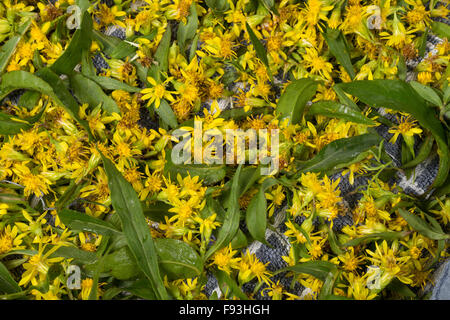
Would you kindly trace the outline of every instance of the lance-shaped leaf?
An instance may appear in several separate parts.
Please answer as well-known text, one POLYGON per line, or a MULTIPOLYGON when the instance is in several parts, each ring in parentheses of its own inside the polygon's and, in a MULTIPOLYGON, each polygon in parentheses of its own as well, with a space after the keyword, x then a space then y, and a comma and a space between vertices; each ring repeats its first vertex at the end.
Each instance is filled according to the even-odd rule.
POLYGON ((367 125, 375 125, 376 123, 372 120, 363 115, 360 111, 357 111, 350 107, 344 104, 338 102, 332 101, 321 101, 312 104, 308 112, 309 115, 321 115, 333 118, 337 118, 346 120, 351 122, 364 124, 367 125))
POLYGON ((227 273, 221 270, 217 270, 214 274, 218 282, 220 288, 222 292, 227 293, 231 293, 235 296, 242 300, 248 300, 248 297, 242 290, 238 285, 234 279, 230 277, 227 273))
POLYGON ((443 104, 438 94, 430 87, 422 84, 416 81, 410 81, 409 83, 418 94, 427 101, 431 103, 434 106, 442 106, 443 104))
POLYGON ((31 124, 27 122, 16 118, 10 115, 6 114, 0 112, 0 135, 14 135, 19 133, 23 130, 25 131, 31 128, 31 124))
POLYGON ((2 74, 8 64, 16 49, 18 44, 31 25, 33 19, 29 19, 29 20, 20 26, 17 34, 13 36, 1 47, 0 52, 0 75, 2 74))
POLYGON ((41 93, 36 91, 26 91, 25 93, 21 95, 18 102, 18 106, 23 107, 24 107, 29 110, 31 110, 37 105, 39 100, 41 96, 41 93))
POLYGON ((339 63, 343 66, 352 79, 356 76, 355 75, 348 48, 348 45, 345 38, 340 30, 327 28, 325 33, 323 35, 331 52, 336 58, 339 63))
POLYGON ((171 107, 165 99, 162 99, 158 108, 155 108, 155 112, 159 115, 160 119, 166 123, 168 125, 173 128, 177 128, 178 127, 178 123, 177 118, 171 107))
POLYGON ((182 241, 173 239, 156 239, 155 244, 159 259, 159 263, 161 268, 171 280, 180 279, 193 278, 199 276, 203 269, 203 264, 201 259, 197 252, 186 243, 182 241))
POLYGON ((90 137, 92 137, 87 122, 81 119, 78 114, 79 106, 67 90, 59 77, 48 68, 43 68, 34 74, 24 71, 13 71, 3 75, 0 87, 0 100, 1 100, 14 90, 21 89, 25 89, 37 91, 50 97, 59 105, 63 107, 66 111, 86 129, 90 137))
POLYGON ((272 74, 270 70, 270 66, 268 61, 267 54, 266 50, 263 45, 247 22, 246 23, 246 29, 250 39, 251 43, 252 43, 256 53, 257 57, 262 61, 265 66, 271 82, 273 82, 273 78, 272 74))
POLYGON ((407 236, 411 232, 407 231, 397 232, 393 232, 389 231, 389 232, 374 233, 372 234, 357 238, 351 240, 342 245, 345 247, 351 247, 359 245, 359 244, 368 242, 381 239, 389 240, 393 240, 403 238, 407 236))
POLYGON ((303 163, 299 168, 301 172, 324 172, 329 170, 336 169, 355 160, 361 154, 367 151, 372 147, 377 145, 381 142, 381 138, 377 135, 373 134, 364 134, 357 136, 335 140, 327 145, 312 159, 303 163))
POLYGON ((438 231, 433 228, 427 223, 419 217, 412 213, 399 207, 398 211, 401 216, 405 219, 412 228, 421 234, 431 239, 436 240, 442 240, 449 239, 450 235, 438 231))
POLYGON ((129 279, 138 275, 140 271, 134 258, 128 247, 122 247, 122 248, 112 253, 105 256, 103 261, 101 264, 101 272, 110 272, 112 276, 120 280, 125 280, 129 279))
POLYGON ((86 130, 88 134, 90 139, 94 139, 90 129, 89 125, 86 120, 80 118, 79 113, 79 106, 77 102, 69 91, 66 87, 63 82, 58 75, 48 68, 43 68, 36 73, 40 78, 44 80, 53 88, 52 92, 48 93, 42 92, 45 94, 49 95, 61 106, 86 130))
POLYGON ((299 123, 302 118, 303 114, 306 104, 315 94, 317 89, 318 83, 312 79, 306 78, 302 78, 304 79, 295 80, 288 85, 279 100, 276 110, 277 113, 280 114, 281 118, 289 118, 290 123, 294 124, 299 123))
POLYGON ((433 32, 439 36, 442 37, 449 39, 450 39, 450 26, 444 23, 436 21, 433 21, 431 27, 433 32))
POLYGON ((50 68, 55 72, 59 74, 71 74, 77 64, 81 62, 82 58, 82 52, 90 49, 91 44, 92 40, 92 32, 93 24, 92 19, 89 12, 85 11, 83 15, 80 28, 76 30, 69 45, 63 53, 54 63, 50 68))
POLYGON ((448 176, 449 168, 449 151, 445 131, 433 109, 428 108, 424 100, 408 83, 400 80, 364 80, 348 83, 342 83, 338 85, 348 93, 359 98, 362 102, 374 107, 385 107, 411 114, 421 125, 432 133, 438 145, 438 154, 440 158, 439 169, 436 179, 431 187, 437 187, 443 184, 448 176))
POLYGON ((59 197, 54 206, 58 212, 70 205, 78 196, 81 191, 81 190, 85 185, 85 183, 77 183, 73 180, 70 184, 65 190, 63 194, 59 197))
POLYGON ((163 72, 167 72, 168 68, 168 59, 170 46, 171 34, 171 30, 170 26, 168 26, 161 40, 155 53, 154 58, 158 63, 159 71, 163 72))
POLYGON ((238 199, 239 199, 239 178, 242 167, 242 165, 239 165, 238 169, 237 169, 233 178, 233 182, 231 188, 231 192, 230 197, 228 203, 228 207, 222 227, 219 229, 216 242, 209 248, 205 255, 205 261, 215 252, 219 250, 230 243, 233 239, 239 228, 240 214, 238 199))
POLYGON ((80 212, 68 209, 64 209, 57 213, 59 217, 64 224, 74 230, 78 230, 97 234, 106 235, 112 236, 121 234, 121 232, 108 222, 88 215, 80 212))
POLYGON ((336 272, 337 267, 333 263, 325 261, 307 261, 309 262, 300 263, 294 266, 287 267, 280 270, 277 272, 290 271, 301 274, 309 274, 322 281, 325 281, 330 273, 336 272))
POLYGON ((103 76, 89 75, 83 75, 87 78, 93 81, 99 85, 101 87, 106 90, 122 90, 128 92, 134 93, 142 91, 140 90, 142 89, 135 87, 131 86, 121 81, 116 79, 103 76))
POLYGON ((137 194, 131 185, 120 173, 111 161, 101 154, 108 180, 108 185, 110 189, 112 204, 122 223, 123 232, 126 237, 128 245, 139 267, 150 281, 156 294, 159 299, 168 299, 168 295, 163 283, 159 268, 156 248, 142 210, 141 204, 137 194))
POLYGON ((271 178, 264 180, 264 181, 259 189, 258 193, 253 197, 247 209, 246 214, 246 224, 249 231, 253 238, 263 243, 267 243, 265 238, 265 234, 267 226, 267 203, 265 195, 265 191, 269 188, 277 183, 276 179, 271 178))
POLYGON ((50 258, 59 257, 64 257, 69 259, 73 259, 74 262, 78 262, 86 265, 89 264, 93 264, 97 262, 98 260, 97 256, 94 252, 85 251, 73 246, 63 246, 59 248, 56 251, 50 255, 50 258))
POLYGON ((9 272, 9 270, 4 266, 2 262, 0 262, 0 292, 6 293, 7 294, 20 292, 21 290, 20 286, 18 285, 9 272))
POLYGON ((120 110, 116 103, 110 96, 106 95, 100 87, 93 81, 87 78, 81 74, 77 73, 78 74, 73 74, 70 78, 70 82, 75 95, 81 103, 87 103, 93 108, 101 104, 103 109, 109 114, 116 113, 120 113, 120 110))
POLYGON ((188 16, 186 24, 182 22, 179 23, 177 33, 177 38, 178 44, 181 50, 183 53, 186 45, 186 42, 192 39, 195 35, 197 31, 198 23, 198 17, 196 9, 196 4, 197 3, 193 2, 190 7, 190 15, 188 16))

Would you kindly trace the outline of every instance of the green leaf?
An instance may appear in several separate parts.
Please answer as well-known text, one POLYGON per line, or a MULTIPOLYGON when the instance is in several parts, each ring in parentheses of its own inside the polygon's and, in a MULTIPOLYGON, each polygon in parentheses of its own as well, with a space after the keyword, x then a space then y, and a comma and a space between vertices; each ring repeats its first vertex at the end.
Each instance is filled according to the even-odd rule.
POLYGON ((212 185, 223 180, 226 175, 225 165, 214 165, 192 164, 182 164, 178 165, 173 163, 171 157, 171 150, 166 150, 166 163, 164 167, 164 175, 170 177, 172 180, 176 178, 179 173, 182 177, 186 177, 189 173, 190 177, 199 176, 199 180, 203 180, 203 185, 212 185))
POLYGON ((195 57, 197 48, 198 48, 199 34, 196 34, 193 39, 192 42, 191 46, 189 50, 189 52, 188 61, 191 62, 194 58, 195 57))
POLYGON ((206 5, 211 9, 217 14, 221 14, 228 10, 230 8, 227 0, 205 0, 206 5))
POLYGON ((88 215, 80 212, 68 209, 64 209, 60 211, 59 210, 58 215, 62 222, 73 230, 78 230, 87 232, 91 232, 96 234, 107 235, 112 236, 117 234, 121 234, 121 232, 108 222, 88 215))
POLYGON ((127 246, 122 248, 112 253, 105 256, 102 265, 102 272, 110 272, 113 277, 120 280, 126 280, 136 276, 139 274, 140 270, 138 267, 134 257, 127 246))
POLYGON ((109 96, 104 93, 100 86, 93 81, 78 73, 77 73, 70 76, 70 82, 75 95, 81 103, 88 103, 93 109, 100 104, 102 104, 102 108, 109 114, 116 113, 120 113, 120 110, 115 101, 109 96))
POLYGON ((139 279, 130 285, 127 286, 123 288, 125 292, 126 291, 131 293, 134 295, 144 299, 151 300, 156 300, 157 298, 154 291, 153 291, 151 287, 151 283, 145 278, 141 279, 139 279))
POLYGON ((345 247, 351 247, 356 246, 362 243, 366 243, 372 241, 381 239, 390 240, 398 239, 406 237, 410 232, 406 231, 400 232, 392 232, 388 232, 374 233, 372 234, 357 238, 351 240, 342 245, 345 247))
MULTIPOLYGON (((13 91, 19 89, 25 89, 37 91, 52 98, 57 104, 61 106, 86 129, 90 137, 92 137, 87 122, 81 119, 78 114, 79 106, 65 87, 61 79, 48 68, 43 68, 34 74, 24 71, 13 71, 3 75, 0 87, 1 94, 0 95, 0 100, 13 91)), ((15 128, 17 131, 17 124, 15 128)))
POLYGON ((0 112, 0 135, 14 135, 19 133, 23 130, 24 131, 30 130, 32 126, 27 122, 24 122, 15 120, 13 116, 6 114, 0 112))
POLYGON ((261 42, 257 37, 256 35, 247 22, 246 23, 246 29, 255 50, 257 57, 262 61, 265 66, 271 82, 273 82, 273 78, 272 73, 271 73, 266 50, 261 42))
POLYGON ((122 41, 121 39, 113 36, 108 36, 97 30, 93 30, 92 32, 92 36, 93 40, 97 41, 102 47, 103 50, 105 54, 110 55, 114 50, 117 46, 119 46, 122 41))
POLYGON ((418 153, 417 154, 414 159, 408 162, 401 167, 405 168, 409 168, 414 167, 427 159, 431 151, 433 146, 434 140, 432 135, 428 135, 424 141, 423 141, 418 153))
POLYGON ((347 92, 357 97, 362 101, 367 104, 374 107, 385 107, 409 113, 425 128, 431 132, 435 138, 438 145, 438 154, 440 158, 439 168, 437 176, 431 188, 437 187, 443 184, 447 178, 450 166, 449 163, 449 150, 446 141, 446 136, 443 127, 434 111, 426 106, 425 102, 408 83, 400 80, 364 80, 348 83, 342 83, 338 85, 347 92))
POLYGON ((201 259, 197 252, 186 243, 182 241, 173 239, 155 239, 155 245, 159 259, 159 263, 162 271, 164 271, 170 280, 193 278, 199 276, 203 269, 203 264, 201 259))
POLYGON ((18 106, 23 107, 24 107, 29 110, 32 110, 37 104, 41 96, 41 93, 37 91, 26 91, 19 99, 18 106))
POLYGON ((320 150, 316 156, 310 160, 303 163, 299 169, 302 172, 324 172, 329 170, 336 169, 355 160, 359 155, 380 143, 381 139, 378 135, 372 134, 365 134, 352 137, 339 139, 330 143, 320 150))
POLYGON ((122 90, 128 92, 134 93, 142 91, 140 90, 142 89, 135 87, 131 86, 119 80, 112 78, 103 76, 89 75, 90 76, 84 75, 87 78, 95 82, 96 83, 105 90, 122 90))
POLYGON ((9 62, 11 58, 14 54, 18 44, 31 25, 32 21, 32 19, 30 19, 22 25, 19 29, 19 30, 18 34, 13 36, 1 47, 0 52, 0 75, 1 75, 9 63, 9 62))
POLYGON ((288 85, 283 93, 280 98, 277 106, 276 111, 282 118, 288 118, 291 124, 296 124, 301 121, 306 104, 315 94, 318 86, 318 82, 308 78, 302 78, 304 79, 295 80, 288 85))
POLYGON ((141 204, 135 191, 131 185, 120 173, 112 162, 100 153, 103 161, 106 174, 108 178, 108 185, 110 189, 112 204, 122 223, 123 231, 127 239, 128 245, 134 256, 139 267, 150 281, 159 299, 167 299, 168 295, 163 283, 159 269, 156 248, 142 210, 141 204))
POLYGON ((86 184, 82 183, 77 183, 73 180, 64 192, 58 199, 54 205, 57 211, 58 212, 70 205, 78 196, 81 190, 84 186, 86 184))
POLYGON ((0 88, 1 89, 0 100, 7 96, 11 92, 18 89, 24 89, 38 91, 46 95, 51 96, 55 96, 52 88, 48 83, 37 76, 31 73, 25 71, 21 71, 17 70, 4 74, 2 77, 0 88))
POLYGON ((171 36, 171 30, 170 26, 168 26, 161 40, 155 53, 154 58, 158 63, 159 71, 163 72, 167 72, 168 70, 168 60, 171 36))
POLYGON ((83 15, 80 28, 76 30, 74 34, 70 43, 67 48, 63 53, 54 63, 50 68, 53 71, 59 74, 71 74, 77 64, 81 62, 82 58, 82 52, 90 49, 91 44, 92 40, 92 34, 93 24, 92 19, 89 12, 85 11, 83 15))
POLYGON ((70 259, 73 259, 74 262, 78 262, 85 265, 92 264, 96 263, 98 260, 97 256, 94 252, 85 251, 73 246, 64 246, 59 248, 49 256, 52 258, 57 257, 62 257, 70 259))
POLYGON ((325 33, 323 35, 331 52, 336 58, 338 62, 342 65, 349 75, 350 75, 351 79, 354 79, 356 75, 352 64, 346 40, 341 31, 334 29, 327 28, 325 33))
POLYGON ((356 111, 352 108, 344 104, 338 102, 332 101, 321 101, 312 104, 308 112, 309 115, 321 115, 333 118, 337 118, 346 120, 351 122, 364 124, 367 125, 375 125, 376 123, 372 120, 363 115, 360 111, 356 111))
POLYGON ((248 241, 246 236, 243 231, 239 228, 234 238, 232 239, 231 244, 231 245, 233 249, 237 249, 244 248, 248 246, 248 241))
POLYGON ((85 12, 91 5, 91 4, 90 0, 76 0, 76 3, 79 8, 80 6, 81 12, 85 12))
POLYGON ((432 31, 439 36, 442 37, 449 39, 450 39, 450 26, 449 26, 446 24, 441 22, 433 21, 431 25, 432 31))
POLYGON ((325 261, 307 261, 309 262, 300 263, 294 266, 290 266, 282 269, 277 272, 290 271, 301 274, 309 274, 322 281, 326 281, 327 277, 328 277, 329 273, 334 273, 337 267, 333 263, 325 261))
POLYGON ((318 300, 323 300, 325 296, 330 296, 333 292, 333 288, 339 273, 338 272, 337 268, 333 268, 331 272, 328 273, 323 284, 318 297, 318 300))
POLYGON ((54 73, 51 69, 47 68, 43 68, 36 73, 39 77, 47 82, 51 86, 53 90, 49 93, 43 92, 51 97, 73 117, 87 132, 90 139, 93 139, 93 136, 90 130, 89 123, 85 120, 80 118, 79 113, 79 106, 77 102, 69 91, 66 87, 63 82, 58 75, 54 73))
POLYGON ((253 238, 263 243, 267 243, 265 236, 267 225, 267 203, 265 195, 265 191, 273 185, 277 184, 277 180, 270 178, 264 181, 259 189, 258 193, 253 197, 248 206, 246 213, 246 224, 249 231, 253 238))
POLYGON ((168 125, 173 128, 177 128, 178 126, 178 122, 176 116, 173 111, 172 109, 166 100, 162 99, 158 108, 155 108, 155 111, 164 122, 168 125))
MULTIPOLYGON (((418 51, 418 55, 421 57, 424 57, 425 51, 426 53, 428 33, 428 28, 426 28, 422 35, 420 39, 418 51)), ((402 80, 404 80, 403 78, 402 80)))
POLYGON ((443 104, 438 94, 430 87, 424 85, 416 81, 410 81, 409 83, 418 94, 427 101, 431 103, 434 106, 442 106, 443 104))
POLYGON ((449 239, 450 235, 446 234, 442 232, 438 232, 431 227, 423 220, 421 218, 410 212, 401 208, 398 209, 399 214, 403 217, 414 230, 427 237, 434 240, 440 240, 449 239))
POLYGON ((13 278, 9 272, 9 270, 4 266, 2 262, 0 262, 0 291, 6 294, 15 293, 22 291, 20 287, 13 278))
POLYGON ((196 34, 198 26, 198 17, 196 9, 196 4, 197 3, 193 2, 190 7, 190 14, 187 19, 187 23, 185 24, 182 22, 179 23, 177 33, 177 39, 180 50, 184 53, 185 46, 187 41, 191 40, 196 34))
POLYGON ((279 13, 275 6, 275 1, 273 0, 259 0, 263 6, 267 9, 271 11, 277 15, 279 15, 279 13))
POLYGON ((124 40, 121 40, 118 45, 113 48, 109 54, 109 56, 113 59, 123 59, 130 56, 134 55, 138 48, 138 47, 135 46, 128 43, 124 40))
POLYGON ((227 273, 221 270, 217 270, 214 274, 218 282, 219 287, 223 293, 230 293, 242 300, 248 300, 248 296, 246 295, 238 285, 235 280, 230 277, 227 273))
POLYGON ((205 255, 205 261, 215 252, 219 250, 230 243, 233 239, 239 228, 240 214, 239 206, 238 202, 239 196, 239 178, 242 167, 240 164, 233 178, 231 190, 230 198, 228 202, 228 207, 226 215, 223 223, 221 227, 218 232, 216 241, 207 251, 205 255))
POLYGON ((151 220, 157 222, 165 222, 164 216, 170 217, 174 215, 174 213, 168 211, 172 206, 168 204, 164 203, 166 202, 157 201, 156 203, 153 203, 147 207, 144 207, 143 211, 145 216, 149 218, 151 220))

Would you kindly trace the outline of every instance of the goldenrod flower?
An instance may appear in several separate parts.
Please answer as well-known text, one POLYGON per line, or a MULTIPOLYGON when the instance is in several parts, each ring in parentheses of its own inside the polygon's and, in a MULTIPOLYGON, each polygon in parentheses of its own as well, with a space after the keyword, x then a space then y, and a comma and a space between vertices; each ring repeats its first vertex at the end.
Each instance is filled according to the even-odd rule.
POLYGON ((395 143, 399 135, 401 134, 405 140, 410 140, 414 135, 419 134, 419 136, 422 132, 422 129, 418 128, 415 124, 417 121, 410 118, 412 117, 409 116, 402 116, 399 120, 399 124, 389 129, 389 133, 395 134, 393 136, 389 141, 391 143, 395 143))
POLYGON ((143 95, 141 100, 149 100, 147 105, 155 104, 155 108, 159 108, 161 100, 164 99, 168 100, 172 102, 175 100, 172 95, 171 91, 166 90, 166 85, 172 78, 167 78, 163 83, 157 83, 156 80, 151 77, 148 77, 147 80, 153 87, 143 89, 141 92, 143 95))

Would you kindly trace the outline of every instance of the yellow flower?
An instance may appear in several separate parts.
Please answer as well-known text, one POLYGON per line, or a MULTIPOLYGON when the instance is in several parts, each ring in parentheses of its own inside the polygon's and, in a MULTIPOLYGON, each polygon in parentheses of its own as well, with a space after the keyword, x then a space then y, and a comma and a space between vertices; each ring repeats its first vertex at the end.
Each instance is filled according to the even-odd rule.
POLYGON ((27 235, 25 234, 27 233, 22 233, 18 235, 18 230, 17 226, 13 226, 7 225, 7 226, 3 228, 0 232, 0 255, 7 253, 12 250, 17 250, 25 248, 25 246, 22 246, 22 238, 27 235))
POLYGON ((404 283, 408 284, 412 282, 409 276, 405 276, 404 273, 405 264, 410 260, 411 256, 407 256, 399 257, 399 242, 394 240, 390 248, 384 239, 380 247, 377 242, 375 245, 377 250, 373 251, 366 249, 366 251, 371 257, 366 258, 370 261, 381 268, 381 270, 391 277, 396 277, 404 283))
POLYGON ((196 217, 195 216, 194 221, 200 224, 199 230, 201 235, 204 237, 205 241, 208 241, 210 237, 212 230, 216 229, 216 227, 220 225, 220 223, 215 221, 217 214, 215 213, 204 219, 200 217, 196 217))
POLYGON ((272 282, 269 277, 271 274, 266 267, 269 263, 264 264, 257 258, 255 254, 251 254, 248 250, 243 255, 238 267, 239 271, 238 278, 240 284, 246 283, 250 281, 256 277, 259 282, 264 281, 265 283, 270 285, 272 282))
POLYGON ((215 265, 218 269, 230 274, 232 268, 237 269, 239 268, 238 263, 240 262, 241 258, 236 258, 234 257, 237 252, 236 250, 232 250, 231 243, 229 245, 215 252, 212 258, 213 260, 210 265, 215 265))
POLYGON ((295 243, 303 244, 307 242, 307 240, 305 236, 291 221, 288 221, 285 223, 288 229, 288 230, 283 233, 288 237, 292 237, 295 238, 294 244, 295 243))
POLYGON ((60 246, 54 246, 50 249, 46 251, 47 245, 43 245, 39 243, 38 253, 32 256, 28 260, 28 262, 23 264, 25 270, 19 283, 20 286, 24 286, 31 282, 32 285, 35 286, 40 282, 44 280, 50 267, 54 263, 61 262, 64 258, 61 257, 49 258, 60 246))
POLYGON ((0 203, 0 217, 7 214, 8 213, 7 209, 9 208, 9 205, 5 203, 0 203))
POLYGON ((310 73, 314 75, 319 75, 323 77, 328 80, 332 80, 330 72, 331 73, 333 69, 333 65, 329 62, 322 56, 318 52, 315 48, 305 48, 306 53, 303 57, 305 67, 310 69, 310 73))
POLYGON ((159 108, 162 99, 168 100, 172 102, 175 100, 172 95, 171 91, 166 90, 166 85, 172 78, 167 78, 163 83, 157 83, 156 80, 149 76, 147 79, 152 86, 151 88, 146 88, 141 91, 143 95, 141 99, 144 100, 149 100, 147 105, 155 104, 155 108, 159 108))
POLYGON ((91 252, 95 252, 100 244, 102 237, 101 235, 97 235, 80 232, 78 235, 80 243, 81 249, 87 251, 91 252))
POLYGON ((347 279, 348 283, 347 296, 354 299, 359 300, 371 300, 377 297, 376 292, 372 292, 371 290, 367 288, 367 276, 362 277, 357 275, 353 273, 345 273, 344 276, 347 279))
POLYGON ((119 25, 120 26, 126 29, 126 25, 120 20, 116 18, 118 18, 126 16, 126 12, 124 11, 120 11, 117 5, 110 8, 105 3, 101 3, 98 5, 99 9, 95 11, 94 12, 98 18, 98 20, 102 26, 107 26, 113 24, 119 25))
POLYGON ((405 140, 405 141, 411 138, 416 134, 418 134, 422 133, 422 129, 418 128, 415 124, 417 121, 410 118, 412 117, 409 116, 402 116, 399 120, 399 124, 397 125, 392 127, 388 132, 394 134, 394 135, 389 141, 389 142, 394 144, 396 141, 399 135, 401 134, 405 140))
POLYGON ((409 35, 417 30, 411 30, 407 31, 403 24, 399 20, 396 13, 394 13, 394 18, 392 22, 392 34, 385 32, 381 32, 380 35, 382 39, 387 40, 386 44, 395 48, 399 49, 403 48, 403 46, 412 42, 412 37, 409 35))
POLYGON ((354 248, 350 247, 347 252, 340 256, 338 256, 338 258, 343 264, 343 268, 347 271, 353 272, 357 270, 358 266, 363 262, 364 258, 360 256, 356 256, 354 252, 354 248))
POLYGON ((23 163, 17 163, 13 169, 13 172, 16 174, 18 182, 25 187, 24 190, 24 195, 29 197, 32 193, 37 197, 41 197, 41 196, 49 193, 48 187, 52 182, 41 174, 33 174, 29 168, 23 163))

